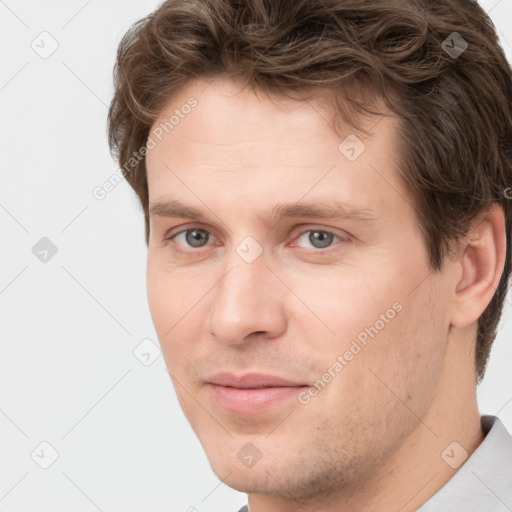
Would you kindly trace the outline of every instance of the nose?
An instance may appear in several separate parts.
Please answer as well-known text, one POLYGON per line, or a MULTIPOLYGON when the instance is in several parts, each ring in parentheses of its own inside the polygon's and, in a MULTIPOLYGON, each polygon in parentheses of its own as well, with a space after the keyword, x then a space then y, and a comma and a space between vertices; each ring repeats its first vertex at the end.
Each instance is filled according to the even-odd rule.
POLYGON ((210 333, 219 341, 230 344, 242 344, 255 337, 262 338, 272 338, 277 337, 285 331, 287 326, 287 318, 284 301, 286 288, 268 267, 263 253, 253 263, 247 263, 235 253, 225 268, 224 276, 212 290, 211 298, 212 302, 207 320, 210 333))

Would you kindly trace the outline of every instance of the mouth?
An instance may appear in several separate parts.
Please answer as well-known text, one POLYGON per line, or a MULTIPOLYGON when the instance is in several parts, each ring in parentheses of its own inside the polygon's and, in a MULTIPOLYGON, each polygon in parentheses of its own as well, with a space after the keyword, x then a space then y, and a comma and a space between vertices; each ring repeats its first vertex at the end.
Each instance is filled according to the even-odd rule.
POLYGON ((309 387, 305 385, 276 386, 256 387, 237 387, 220 385, 207 382, 206 386, 215 403, 222 408, 227 411, 240 414, 261 414, 275 408, 280 405, 285 401, 295 397, 300 391, 309 387))

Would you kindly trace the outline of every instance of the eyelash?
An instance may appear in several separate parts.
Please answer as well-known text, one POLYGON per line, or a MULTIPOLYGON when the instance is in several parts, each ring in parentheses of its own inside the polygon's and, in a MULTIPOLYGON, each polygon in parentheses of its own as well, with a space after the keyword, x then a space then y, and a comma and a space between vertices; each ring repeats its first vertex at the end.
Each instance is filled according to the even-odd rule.
MULTIPOLYGON (((313 228, 309 228, 309 229, 299 232, 295 239, 299 239, 305 234, 311 232, 317 232, 326 234, 331 235, 335 238, 342 242, 347 242, 349 241, 348 237, 345 238, 331 231, 325 229, 313 228)), ((207 233, 210 235, 215 236, 207 230, 199 226, 191 226, 176 233, 169 237, 165 238, 165 241, 173 242, 176 237, 181 234, 196 230, 207 233)), ((311 251, 318 253, 322 252, 325 253, 330 252, 330 250, 335 244, 334 240, 332 245, 324 249, 318 249, 312 248, 311 251)), ((204 246, 204 247, 187 250, 179 250, 179 252, 186 253, 197 253, 208 246, 204 246)))

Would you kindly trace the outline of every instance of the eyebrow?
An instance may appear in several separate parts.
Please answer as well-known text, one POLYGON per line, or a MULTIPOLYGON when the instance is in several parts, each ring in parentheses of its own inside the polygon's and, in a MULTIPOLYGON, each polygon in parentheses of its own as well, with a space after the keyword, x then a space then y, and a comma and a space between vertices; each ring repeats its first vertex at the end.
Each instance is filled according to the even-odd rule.
MULTIPOLYGON (((349 205, 340 201, 332 200, 328 204, 310 203, 283 203, 275 205, 267 215, 257 215, 257 218, 264 224, 273 225, 286 218, 303 217, 321 219, 340 220, 363 221, 370 222, 378 220, 379 216, 371 209, 354 205, 349 205)), ((168 217, 187 218, 195 220, 205 220, 208 216, 200 210, 190 206, 185 205, 175 199, 163 202, 156 202, 149 206, 149 215, 152 217, 168 217)))

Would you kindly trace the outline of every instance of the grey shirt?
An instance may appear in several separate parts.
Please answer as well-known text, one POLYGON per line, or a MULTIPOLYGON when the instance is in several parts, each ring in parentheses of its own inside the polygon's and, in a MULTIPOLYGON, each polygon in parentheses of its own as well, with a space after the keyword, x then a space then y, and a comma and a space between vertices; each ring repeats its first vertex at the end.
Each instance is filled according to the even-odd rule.
MULTIPOLYGON (((450 480, 420 507, 416 512, 512 512, 512 437, 497 416, 485 415, 480 417, 482 429, 485 439, 460 467, 450 480)), ((246 505, 237 512, 250 512, 246 505)))

